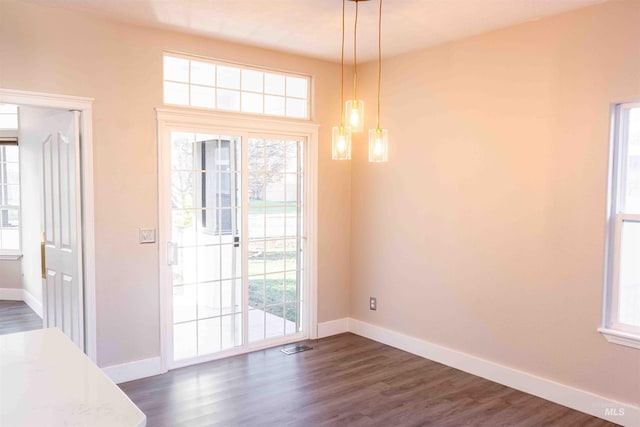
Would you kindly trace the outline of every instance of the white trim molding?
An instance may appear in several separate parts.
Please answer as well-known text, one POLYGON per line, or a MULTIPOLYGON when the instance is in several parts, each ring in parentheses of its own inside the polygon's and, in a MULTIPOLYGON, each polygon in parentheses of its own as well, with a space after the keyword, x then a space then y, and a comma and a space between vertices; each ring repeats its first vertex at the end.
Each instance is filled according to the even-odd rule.
POLYGON ((621 314, 621 308, 624 304, 620 294, 622 262, 622 231, 625 223, 640 224, 640 215, 626 209, 626 174, 629 152, 630 112, 634 109, 640 107, 640 102, 636 101, 612 104, 610 118, 610 137, 608 167, 608 184, 606 210, 606 234, 605 243, 603 309, 602 325, 598 330, 606 339, 610 343, 627 346, 631 348, 640 349, 640 326, 628 318, 629 313, 624 313, 631 308, 627 306, 621 314), (621 315, 626 319, 622 320, 621 315))
POLYGON ((23 301, 24 299, 23 289, 19 288, 0 288, 0 300, 19 301, 23 301))
POLYGON ((31 293, 26 290, 23 290, 23 301, 41 318, 43 318, 43 307, 42 302, 37 300, 31 293))
POLYGON ((617 344, 622 345, 633 348, 640 349, 640 337, 635 334, 613 329, 607 328, 598 328, 598 331, 605 337, 608 342, 617 344))
POLYGON ((320 323, 318 325, 318 338, 323 338, 343 333, 349 332, 349 318, 342 318, 320 323))
MULTIPOLYGON (((317 316, 317 234, 318 124, 308 121, 250 115, 242 113, 228 113, 217 111, 202 111, 188 107, 182 108, 155 108, 157 120, 158 166, 158 218, 159 240, 159 298, 161 317, 161 351, 162 369, 167 370, 239 353, 254 351, 256 347, 248 344, 245 336, 243 347, 234 348, 232 352, 215 354, 178 361, 172 360, 173 351, 172 320, 172 277, 168 248, 170 244, 171 217, 170 213, 171 199, 171 150, 170 134, 172 130, 207 132, 241 136, 245 142, 251 134, 266 135, 276 137, 301 137, 306 143, 306 152, 304 156, 305 202, 305 226, 306 244, 304 254, 306 293, 303 336, 287 336, 284 341, 265 341, 259 345, 274 346, 307 338, 315 339, 318 333, 317 316)), ((243 241, 243 251, 246 251, 245 237, 241 237, 243 241)), ((243 263, 246 263, 246 253, 243 252, 243 263)))
POLYGON ((111 380, 117 384, 157 375, 167 372, 162 369, 161 357, 154 357, 116 365, 109 366, 102 368, 105 373, 111 380))
POLYGON ((354 319, 348 319, 350 332, 443 364, 486 379, 542 398, 585 413, 625 426, 640 426, 640 407, 615 401, 595 394, 512 368, 465 353, 445 347, 378 326, 354 319))
POLYGON ((96 311, 96 293, 95 248, 94 197, 92 114, 93 98, 17 90, 0 87, 0 103, 24 105, 39 107, 73 110, 81 112, 79 127, 81 146, 78 152, 81 156, 81 166, 79 170, 81 174, 81 182, 78 189, 81 193, 81 223, 79 223, 79 238, 82 242, 81 254, 79 254, 79 272, 82 272, 83 284, 82 292, 84 296, 84 316, 85 334, 84 338, 85 352, 93 362, 97 362, 96 311))

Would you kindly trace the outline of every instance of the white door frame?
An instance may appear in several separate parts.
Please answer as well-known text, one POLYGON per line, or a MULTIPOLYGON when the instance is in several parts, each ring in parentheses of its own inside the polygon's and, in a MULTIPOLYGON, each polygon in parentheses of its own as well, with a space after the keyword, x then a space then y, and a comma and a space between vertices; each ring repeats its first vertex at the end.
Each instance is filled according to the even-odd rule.
POLYGON ((97 362, 96 322, 95 263, 95 237, 93 179, 93 149, 92 126, 92 104, 95 99, 91 98, 7 89, 0 87, 0 103, 80 111, 81 115, 80 131, 81 135, 80 147, 75 147, 80 156, 80 169, 81 179, 77 183, 76 193, 81 195, 80 205, 82 212, 81 220, 77 224, 77 232, 78 240, 82 247, 82 259, 78 261, 80 269, 83 273, 85 352, 93 362, 97 362))
MULTIPOLYGON (((170 157, 170 141, 164 141, 168 130, 175 127, 214 128, 218 131, 234 134, 239 130, 246 133, 281 134, 304 137, 307 142, 305 169, 307 204, 305 220, 307 227, 307 253, 308 261, 307 276, 309 297, 308 302, 307 335, 309 339, 317 339, 317 187, 318 131, 319 125, 305 121, 280 119, 241 114, 156 108, 158 148, 158 176, 159 192, 158 196, 159 274, 159 285, 161 332, 161 358, 162 370, 166 371, 184 365, 180 363, 171 364, 172 341, 170 335, 172 320, 170 313, 172 301, 172 294, 171 290, 172 280, 171 270, 168 265, 167 247, 171 237, 167 233, 171 224, 171 218, 166 209, 169 199, 166 190, 171 182, 170 157)), ((245 352, 244 346, 241 351, 234 349, 217 353, 192 360, 188 364, 198 363, 245 352)), ((263 347, 278 345, 278 342, 267 342, 263 347)), ((262 348, 258 346, 250 349, 251 351, 262 348)))

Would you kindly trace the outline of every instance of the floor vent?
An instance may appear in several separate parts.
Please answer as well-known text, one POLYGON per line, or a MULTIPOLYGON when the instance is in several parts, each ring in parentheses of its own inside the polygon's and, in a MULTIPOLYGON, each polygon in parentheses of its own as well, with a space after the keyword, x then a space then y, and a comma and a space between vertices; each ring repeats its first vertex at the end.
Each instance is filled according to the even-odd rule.
POLYGON ((294 354, 313 349, 313 347, 307 346, 309 345, 307 345, 301 344, 297 345, 286 347, 280 350, 285 354, 290 355, 294 354))

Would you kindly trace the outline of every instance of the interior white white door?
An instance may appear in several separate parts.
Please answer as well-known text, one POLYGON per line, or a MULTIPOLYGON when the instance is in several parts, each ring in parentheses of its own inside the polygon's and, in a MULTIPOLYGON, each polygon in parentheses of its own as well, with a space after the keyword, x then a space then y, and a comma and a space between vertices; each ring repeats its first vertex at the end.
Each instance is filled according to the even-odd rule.
POLYGON ((43 302, 45 326, 59 328, 79 347, 84 350, 83 285, 81 266, 82 255, 79 239, 78 225, 80 220, 78 183, 79 179, 79 125, 80 113, 76 111, 61 111, 48 116, 41 124, 46 136, 42 142, 43 186, 43 235, 44 253, 43 284, 43 302))

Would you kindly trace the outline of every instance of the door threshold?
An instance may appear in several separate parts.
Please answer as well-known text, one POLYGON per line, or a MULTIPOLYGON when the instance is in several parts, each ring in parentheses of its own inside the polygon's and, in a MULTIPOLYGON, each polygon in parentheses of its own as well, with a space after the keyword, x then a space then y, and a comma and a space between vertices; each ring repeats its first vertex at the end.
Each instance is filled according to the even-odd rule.
POLYGON ((262 342, 247 346, 238 347, 211 354, 175 361, 169 364, 168 370, 171 370, 198 364, 205 363, 226 358, 250 353, 295 343, 302 341, 308 340, 308 334, 304 333, 300 333, 291 336, 262 341, 262 342))

